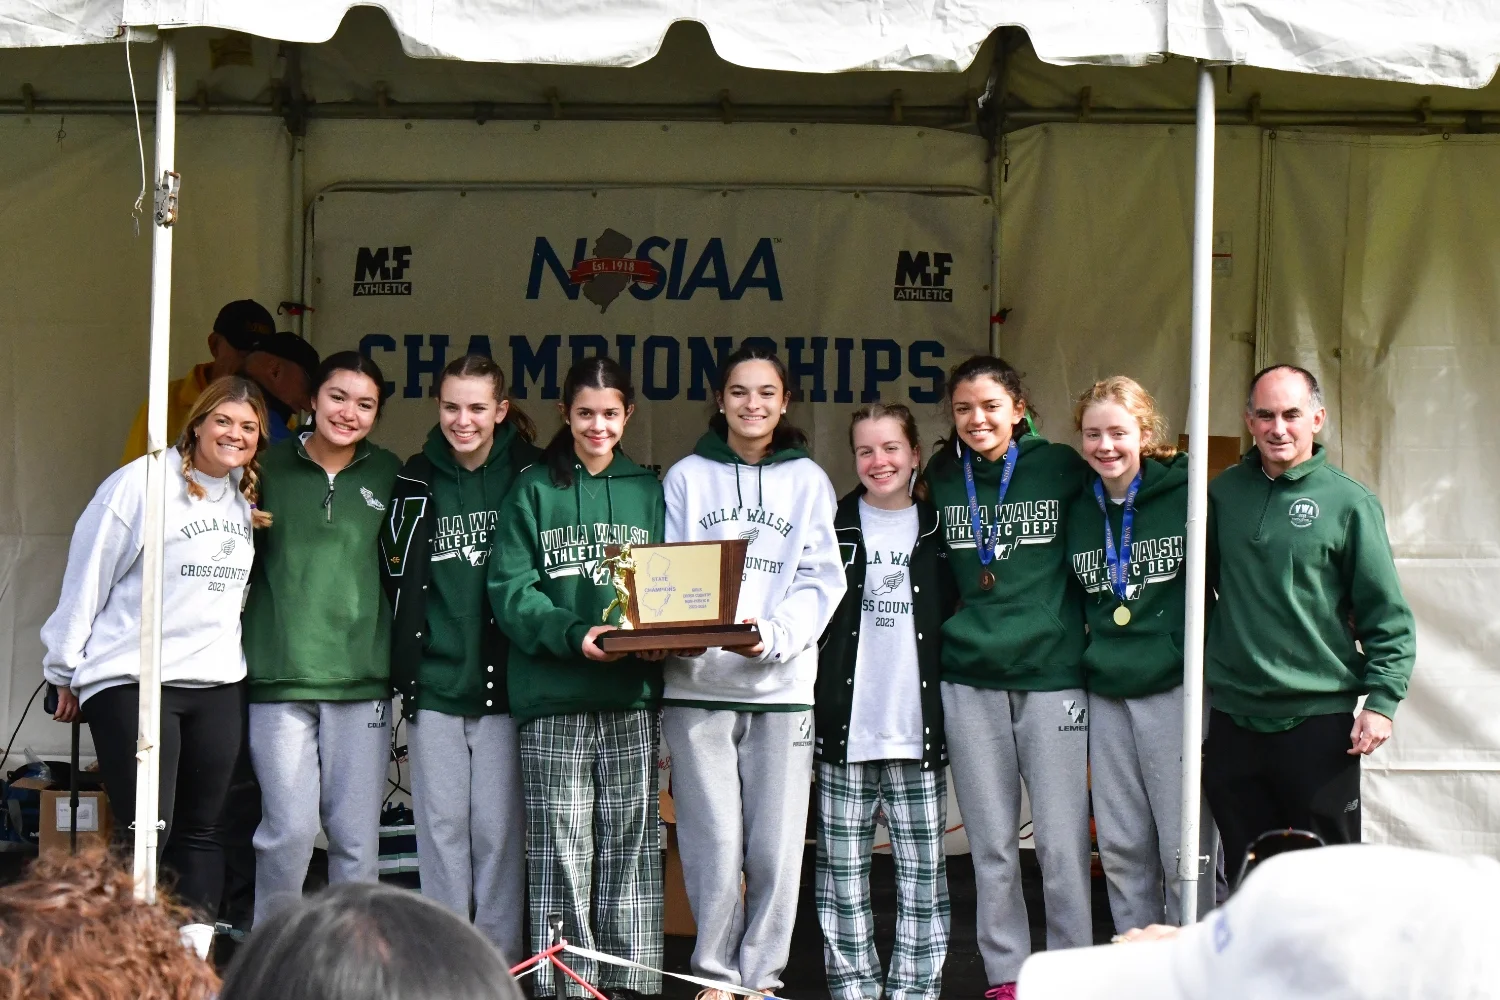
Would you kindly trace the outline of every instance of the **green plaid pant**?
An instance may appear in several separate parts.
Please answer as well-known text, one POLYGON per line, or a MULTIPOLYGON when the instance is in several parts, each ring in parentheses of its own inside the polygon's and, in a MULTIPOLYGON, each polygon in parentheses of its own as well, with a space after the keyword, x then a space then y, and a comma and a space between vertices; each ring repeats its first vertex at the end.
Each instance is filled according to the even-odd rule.
MULTIPOLYGON (((519 728, 527 819, 528 883, 533 944, 537 953, 549 946, 548 914, 561 913, 564 937, 572 943, 660 969, 664 947, 662 866, 659 843, 656 713, 641 710, 564 714, 536 719, 519 728)), ((650 995, 661 992, 661 976, 563 955, 568 966, 599 989, 626 988, 650 995)), ((535 996, 546 997, 557 994, 549 964, 536 974, 535 996)), ((586 997, 583 988, 563 976, 566 997, 586 997)))
POLYGON ((886 760, 845 765, 816 764, 818 807, 815 901, 825 941, 825 963, 829 992, 833 1000, 878 1000, 883 994, 892 1000, 937 1000, 941 990, 941 978, 949 937, 950 913, 943 842, 946 822, 946 771, 924 771, 919 761, 886 760), (882 989, 880 964, 875 945, 869 881, 877 809, 882 808, 890 834, 897 882, 897 924, 889 974, 882 989))

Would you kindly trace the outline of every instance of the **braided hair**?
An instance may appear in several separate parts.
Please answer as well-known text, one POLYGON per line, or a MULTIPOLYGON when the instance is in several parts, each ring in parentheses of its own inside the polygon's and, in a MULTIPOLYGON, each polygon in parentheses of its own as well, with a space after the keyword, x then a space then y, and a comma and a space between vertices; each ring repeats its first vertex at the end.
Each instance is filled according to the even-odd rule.
POLYGON ((198 443, 198 430, 206 419, 223 403, 243 403, 249 405, 255 413, 259 426, 259 434, 254 457, 243 469, 239 488, 250 507, 253 528, 270 527, 272 514, 259 508, 260 491, 259 456, 269 444, 267 429, 267 409, 259 389, 253 382, 238 376, 225 376, 214 381, 199 395, 175 444, 181 456, 181 471, 189 495, 196 500, 206 500, 207 492, 194 476, 194 458, 198 443))

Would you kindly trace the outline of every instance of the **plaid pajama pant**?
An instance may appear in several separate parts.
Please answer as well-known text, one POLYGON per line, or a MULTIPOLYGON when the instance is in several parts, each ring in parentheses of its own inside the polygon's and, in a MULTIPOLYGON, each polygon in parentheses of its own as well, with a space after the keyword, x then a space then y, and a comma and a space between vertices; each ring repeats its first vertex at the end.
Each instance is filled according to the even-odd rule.
POLYGON ((886 760, 845 765, 816 764, 818 807, 815 902, 825 941, 825 963, 829 992, 833 1000, 878 1000, 883 994, 891 1000, 937 1000, 949 936, 950 914, 943 840, 946 821, 946 771, 924 771, 919 761, 886 760), (882 806, 891 841, 897 881, 897 927, 889 974, 882 987, 880 966, 875 944, 869 878, 877 809, 882 806))
MULTIPOLYGON (((528 883, 533 942, 538 953, 550 945, 547 915, 561 913, 564 937, 575 944, 659 969, 664 947, 662 865, 659 847, 656 712, 638 710, 564 714, 536 719, 520 727, 520 742, 527 817, 528 883)), ((626 988, 650 995, 661 992, 661 976, 563 955, 570 968, 599 989, 626 988)), ((536 974, 535 997, 550 997, 557 993, 550 964, 536 974)), ((566 997, 586 997, 583 988, 563 976, 566 997)))

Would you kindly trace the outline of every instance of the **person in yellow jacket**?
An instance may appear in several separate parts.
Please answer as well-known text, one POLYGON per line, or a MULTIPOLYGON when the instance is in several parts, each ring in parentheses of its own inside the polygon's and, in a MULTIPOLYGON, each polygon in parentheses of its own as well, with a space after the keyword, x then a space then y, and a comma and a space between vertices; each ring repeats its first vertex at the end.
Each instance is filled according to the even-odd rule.
MULTIPOLYGON (((239 374, 246 356, 253 351, 258 339, 275 332, 274 319, 267 309, 254 300, 244 299, 227 303, 218 314, 207 342, 213 360, 195 366, 186 377, 170 382, 168 387, 166 441, 175 441, 199 395, 215 379, 228 375, 239 374)), ((125 465, 147 452, 147 403, 143 401, 130 429, 120 462, 125 465)))

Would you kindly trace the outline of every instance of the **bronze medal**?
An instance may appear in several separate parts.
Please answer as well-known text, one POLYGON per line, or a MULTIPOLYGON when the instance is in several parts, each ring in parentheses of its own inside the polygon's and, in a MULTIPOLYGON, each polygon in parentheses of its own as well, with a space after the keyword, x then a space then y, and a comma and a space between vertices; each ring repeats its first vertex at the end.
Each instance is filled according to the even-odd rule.
POLYGON ((1113 611, 1113 619, 1116 625, 1122 627, 1128 625, 1131 620, 1131 613, 1126 605, 1122 604, 1113 611))
POLYGON ((995 583, 995 575, 986 567, 981 569, 979 576, 979 585, 982 590, 988 591, 992 589, 995 583))

